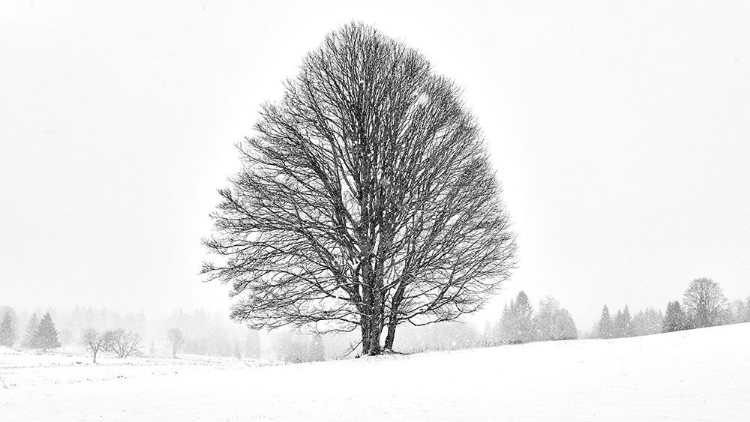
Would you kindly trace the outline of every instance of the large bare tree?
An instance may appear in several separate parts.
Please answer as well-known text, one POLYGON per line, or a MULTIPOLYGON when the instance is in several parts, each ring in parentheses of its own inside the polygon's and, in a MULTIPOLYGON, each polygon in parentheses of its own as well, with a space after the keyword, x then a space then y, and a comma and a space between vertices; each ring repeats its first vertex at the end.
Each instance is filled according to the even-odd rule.
POLYGON ((305 56, 299 76, 286 82, 282 101, 263 105, 255 136, 239 144, 243 168, 220 193, 223 200, 212 217, 216 225, 213 236, 203 241, 216 259, 205 263, 202 272, 210 279, 231 283, 232 317, 256 329, 292 326, 322 333, 361 330, 362 353, 372 355, 393 347, 397 325, 407 322, 417 325, 452 320, 477 310, 508 276, 515 263, 516 244, 478 125, 461 100, 459 88, 450 80, 435 74, 422 54, 364 24, 352 23, 328 35, 321 47, 305 56))
POLYGON ((699 278, 692 281, 684 294, 683 303, 691 325, 695 328, 699 328, 720 325, 727 323, 729 314, 728 309, 729 303, 724 295, 721 287, 711 279, 707 278, 699 278))

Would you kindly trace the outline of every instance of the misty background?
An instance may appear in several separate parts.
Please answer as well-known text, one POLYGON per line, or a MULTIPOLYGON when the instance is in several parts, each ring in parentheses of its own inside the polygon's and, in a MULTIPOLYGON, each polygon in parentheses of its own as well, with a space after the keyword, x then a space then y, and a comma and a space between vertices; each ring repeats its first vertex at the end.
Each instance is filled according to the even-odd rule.
POLYGON ((211 233, 209 214, 220 199, 216 192, 241 167, 233 144, 250 135, 261 103, 280 99, 283 79, 295 75, 303 55, 320 44, 326 33, 354 19, 370 24, 420 50, 438 71, 465 88, 464 98, 482 126, 518 239, 520 265, 502 292, 481 312, 467 319, 477 329, 499 320, 504 304, 524 289, 533 304, 551 294, 570 312, 580 330, 587 330, 599 319, 604 303, 613 309, 664 309, 669 301, 680 299, 690 280, 708 276, 720 284, 729 300, 750 295, 750 172, 748 168, 750 121, 750 6, 737 1, 731 8, 696 2, 636 2, 612 6, 587 1, 566 5, 529 2, 470 6, 455 2, 437 2, 429 7, 415 3, 386 2, 358 6, 343 2, 251 4, 195 2, 107 5, 88 2, 34 2, 8 2, 0 7, 0 303, 12 306, 22 315, 52 309, 70 313, 77 306, 108 310, 161 323, 180 311, 225 316, 230 302, 224 285, 203 283, 197 274, 207 254, 199 240, 211 233))

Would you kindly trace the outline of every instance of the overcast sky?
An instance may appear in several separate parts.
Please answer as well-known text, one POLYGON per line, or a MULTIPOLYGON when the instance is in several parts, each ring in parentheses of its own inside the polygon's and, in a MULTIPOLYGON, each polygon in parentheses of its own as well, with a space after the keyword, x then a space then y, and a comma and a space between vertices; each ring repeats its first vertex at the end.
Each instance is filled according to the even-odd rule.
POLYGON ((732 300, 750 295, 750 2, 528 2, 442 3, 368 2, 360 7, 349 2, 178 2, 3 2, 0 6, 0 303, 20 308, 90 306, 169 312, 178 307, 226 309, 228 287, 203 284, 197 274, 206 255, 199 239, 211 233, 209 214, 220 199, 216 192, 240 166, 234 144, 250 134, 261 103, 281 98, 283 78, 294 76, 304 54, 319 45, 325 34, 354 19, 368 23, 420 50, 440 72, 465 87, 465 99, 482 125, 519 241, 520 266, 502 292, 476 320, 499 317, 501 305, 523 288, 534 302, 551 294, 570 310, 581 329, 589 330, 606 302, 611 311, 629 304, 631 313, 648 306, 664 309, 668 301, 680 299, 691 279, 711 276, 732 300))

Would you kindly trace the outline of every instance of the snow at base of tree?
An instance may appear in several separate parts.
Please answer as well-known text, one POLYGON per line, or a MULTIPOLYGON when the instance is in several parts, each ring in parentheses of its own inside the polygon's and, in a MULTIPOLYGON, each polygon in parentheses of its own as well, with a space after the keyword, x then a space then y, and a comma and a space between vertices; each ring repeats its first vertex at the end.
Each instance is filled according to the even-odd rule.
POLYGON ((261 368, 235 359, 192 361, 190 355, 179 359, 130 358, 125 360, 103 358, 99 365, 87 364, 83 355, 55 354, 37 355, 0 348, 0 375, 9 387, 1 390, 0 421, 114 421, 241 420, 326 421, 611 421, 745 421, 750 410, 747 394, 750 389, 750 359, 750 324, 733 325, 622 339, 540 342, 479 349, 409 355, 395 355, 261 368), (354 386, 358 380, 368 380, 367 392, 354 386))

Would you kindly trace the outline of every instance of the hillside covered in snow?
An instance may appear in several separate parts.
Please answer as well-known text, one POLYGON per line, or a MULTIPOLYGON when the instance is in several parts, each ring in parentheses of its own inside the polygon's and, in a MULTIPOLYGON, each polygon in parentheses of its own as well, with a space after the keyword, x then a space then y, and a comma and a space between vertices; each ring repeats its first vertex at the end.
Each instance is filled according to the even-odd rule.
POLYGON ((405 356, 398 355, 292 365, 266 366, 260 362, 239 362, 227 360, 151 359, 106 360, 95 366, 84 356, 20 354, 4 348, 0 353, 0 421, 223 421, 228 420, 325 421, 746 421, 750 415, 750 324, 742 324, 616 340, 586 340, 550 342, 405 356))

